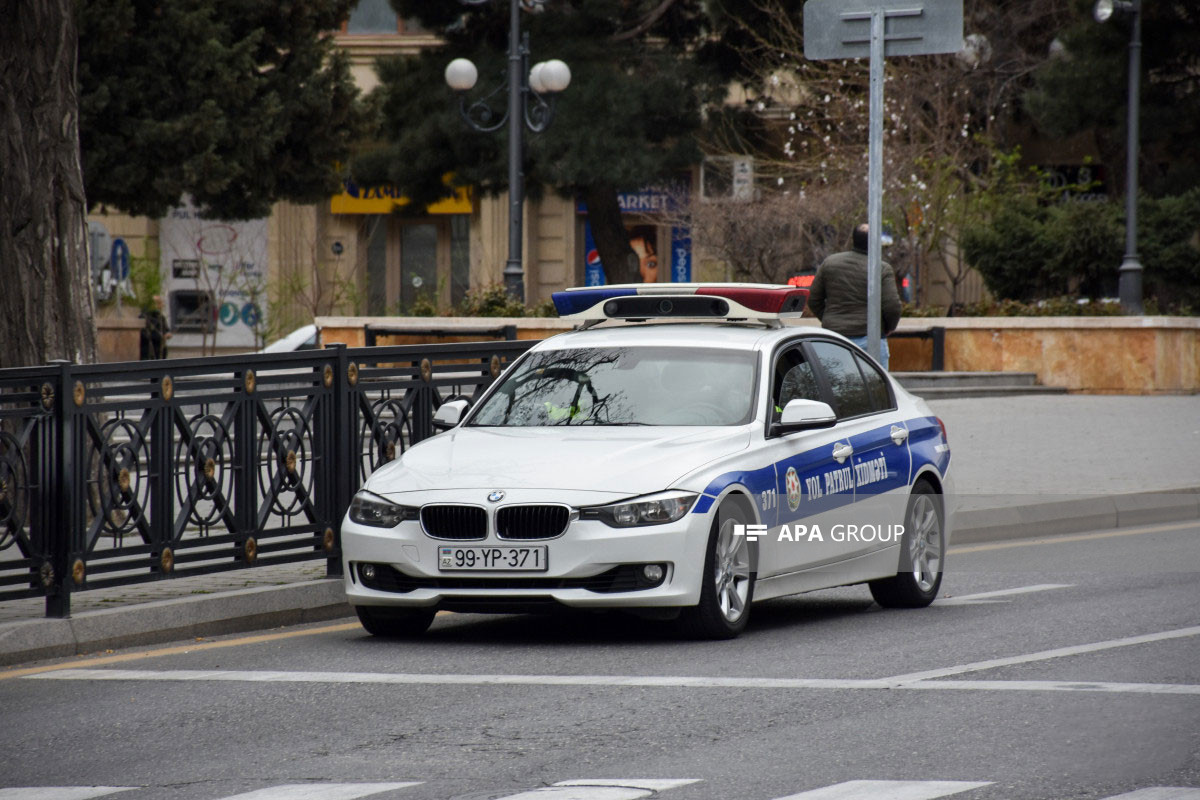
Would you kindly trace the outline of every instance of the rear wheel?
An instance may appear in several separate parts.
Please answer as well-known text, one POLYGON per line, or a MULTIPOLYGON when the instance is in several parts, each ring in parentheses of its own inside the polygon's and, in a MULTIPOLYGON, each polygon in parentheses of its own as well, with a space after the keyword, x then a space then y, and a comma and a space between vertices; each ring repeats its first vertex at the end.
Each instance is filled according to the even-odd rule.
POLYGON ((690 638, 711 639, 729 639, 737 637, 747 625, 754 591, 755 574, 752 570, 750 546, 745 535, 735 535, 735 527, 753 523, 753 517, 743 502, 732 498, 725 501, 719 508, 711 528, 706 554, 700 600, 697 606, 683 609, 679 621, 680 630, 690 638))
POLYGON ((920 480, 914 486, 908 501, 898 574, 892 577, 871 581, 869 587, 876 602, 887 608, 918 608, 928 606, 937 596, 942 578, 945 547, 944 521, 941 497, 928 481, 920 480))
POLYGON ((416 637, 424 633, 430 626, 436 613, 435 609, 401 609, 378 607, 355 606, 355 610, 361 624, 370 634, 381 637, 400 638, 416 637))

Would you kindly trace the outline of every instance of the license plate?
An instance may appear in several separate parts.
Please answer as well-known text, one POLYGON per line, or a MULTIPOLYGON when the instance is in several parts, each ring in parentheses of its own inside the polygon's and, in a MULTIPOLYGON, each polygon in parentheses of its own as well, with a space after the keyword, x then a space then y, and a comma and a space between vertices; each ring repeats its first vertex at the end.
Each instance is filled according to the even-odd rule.
POLYGON ((441 546, 439 550, 439 571, 516 571, 539 572, 548 570, 548 548, 544 546, 465 547, 441 546))

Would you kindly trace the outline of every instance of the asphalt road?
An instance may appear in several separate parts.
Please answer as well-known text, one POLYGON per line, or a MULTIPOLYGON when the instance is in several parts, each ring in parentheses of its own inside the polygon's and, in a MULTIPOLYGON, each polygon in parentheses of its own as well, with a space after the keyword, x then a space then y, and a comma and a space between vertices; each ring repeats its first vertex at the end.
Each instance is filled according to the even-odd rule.
POLYGON ((1200 524, 1188 523, 1036 541, 1005 542, 952 549, 941 601, 921 611, 885 611, 872 604, 865 587, 852 587, 757 605, 748 632, 732 643, 679 641, 663 625, 607 615, 552 618, 441 615, 425 639, 411 644, 372 639, 354 624, 330 624, 0 670, 0 800, 59 800, 111 795, 126 800, 286 800, 370 797, 379 800, 632 800, 651 796, 669 800, 923 800, 942 796, 971 800, 1110 798, 1129 800, 1200 800, 1200 616, 1200 524))

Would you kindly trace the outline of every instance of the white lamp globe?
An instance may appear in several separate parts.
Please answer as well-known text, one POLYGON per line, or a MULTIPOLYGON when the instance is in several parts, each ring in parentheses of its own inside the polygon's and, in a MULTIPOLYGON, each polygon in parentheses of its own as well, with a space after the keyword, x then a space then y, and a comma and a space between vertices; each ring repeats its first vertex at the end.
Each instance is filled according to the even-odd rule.
POLYGON ((1113 0, 1097 0, 1094 9, 1094 17, 1097 22, 1105 22, 1112 17, 1115 7, 1113 0))
POLYGON ((529 86, 534 92, 540 94, 547 91, 544 83, 541 78, 541 73, 546 62, 539 62, 532 67, 529 76, 529 86))
POLYGON ((570 68, 562 61, 557 59, 553 59, 542 63, 538 75, 539 81, 545 88, 546 92, 555 93, 563 91, 569 86, 571 78, 570 68))
POLYGON ((465 58, 456 58, 447 65, 444 74, 445 82, 455 91, 467 91, 475 86, 478 76, 478 70, 470 60, 465 58))

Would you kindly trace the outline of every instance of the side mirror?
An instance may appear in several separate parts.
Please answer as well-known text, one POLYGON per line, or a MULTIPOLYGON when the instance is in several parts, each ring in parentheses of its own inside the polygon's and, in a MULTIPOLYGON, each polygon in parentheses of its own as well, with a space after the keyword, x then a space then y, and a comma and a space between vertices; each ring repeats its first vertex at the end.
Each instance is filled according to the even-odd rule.
POLYGON ((435 412, 432 422, 434 428, 440 431, 452 428, 459 424, 470 403, 468 399, 457 399, 445 402, 435 412))
POLYGON ((787 403, 783 410, 779 421, 771 425, 771 436, 777 436, 812 429, 826 428, 834 426, 837 421, 836 415, 830 406, 824 402, 802 399, 793 399, 787 403))

